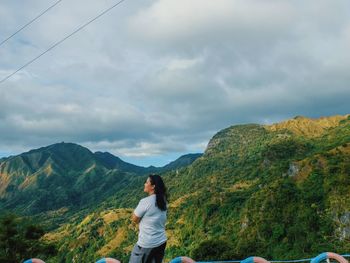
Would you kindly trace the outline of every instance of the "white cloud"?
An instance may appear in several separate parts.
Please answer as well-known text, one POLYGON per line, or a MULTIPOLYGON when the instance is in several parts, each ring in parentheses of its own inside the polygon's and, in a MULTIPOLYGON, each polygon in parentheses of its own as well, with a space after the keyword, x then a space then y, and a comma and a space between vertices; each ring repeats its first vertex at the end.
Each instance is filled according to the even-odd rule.
POLYGON ((290 25, 293 17, 296 11, 293 6, 287 1, 228 0, 207 1, 195 0, 181 0, 177 1, 167 0, 157 0, 148 8, 141 11, 135 16, 131 18, 129 24, 132 31, 146 39, 152 39, 155 41, 174 41, 177 43, 181 41, 192 40, 199 41, 217 37, 222 38, 238 38, 246 31, 262 36, 270 32, 283 30, 283 27, 290 25))
MULTIPOLYGON (((65 141, 81 143, 95 150, 107 151, 136 160, 142 157, 203 150, 211 136, 221 129, 236 123, 261 122, 274 122, 297 115, 317 116, 348 113, 350 56, 347 51, 350 43, 350 3, 345 0, 297 1, 271 0, 223 0, 211 1, 189 0, 149 0, 140 2, 126 2, 42 57, 7 81, 0 85, 0 150, 10 152, 65 141)), ((53 43, 114 3, 112 0, 96 1, 79 1, 73 3, 63 2, 27 29, 0 48, 0 77, 7 75, 44 50, 53 43)), ((1 36, 7 35, 35 14, 47 7, 47 3, 37 0, 30 3, 18 3, 14 1, 1 2, 0 9, 1 36)))
POLYGON ((175 59, 171 60, 166 68, 171 71, 174 70, 185 70, 190 68, 194 66, 202 60, 200 59, 175 59))

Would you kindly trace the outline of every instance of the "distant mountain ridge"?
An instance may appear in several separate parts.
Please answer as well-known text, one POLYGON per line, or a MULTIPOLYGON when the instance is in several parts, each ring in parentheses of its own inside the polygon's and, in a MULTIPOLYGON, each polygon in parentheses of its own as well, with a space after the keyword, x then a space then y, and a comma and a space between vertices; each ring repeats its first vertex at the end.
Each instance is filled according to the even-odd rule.
POLYGON ((162 172, 167 171, 175 170, 180 168, 185 167, 191 164, 196 160, 202 156, 204 154, 196 153, 194 154, 187 154, 182 156, 166 165, 161 168, 162 170, 162 172))
POLYGON ((132 172, 140 174, 156 173, 158 172, 162 173, 167 171, 180 168, 189 165, 203 154, 199 153, 191 154, 186 154, 171 162, 161 167, 157 167, 153 166, 145 167, 135 165, 128 163, 113 155, 107 152, 95 152, 95 157, 109 169, 116 169, 121 171, 132 172))
POLYGON ((66 143, 62 142, 45 147, 28 151, 19 155, 2 159, 0 163, 0 208, 15 209, 29 213, 38 212, 55 209, 66 206, 79 206, 93 204, 107 197, 122 186, 128 183, 132 177, 146 175, 144 174, 163 172, 179 168, 188 165, 201 155, 201 154, 182 157, 163 167, 144 167, 138 166, 125 162, 118 157, 106 152, 105 153, 99 152, 93 153, 88 149, 75 143, 66 143))
MULTIPOLYGON (((182 168, 165 172, 162 176, 170 193, 169 214, 167 226, 167 244, 166 261, 183 254, 199 261, 242 259, 252 255, 258 255, 268 259, 290 259, 312 257, 323 251, 333 251, 346 254, 350 249, 349 243, 350 237, 350 161, 350 115, 312 119, 299 116, 293 119, 270 125, 248 124, 231 126, 216 133, 209 142, 204 154, 189 165, 182 168)), ((142 195, 143 180, 135 180, 132 185, 128 184, 77 221, 76 217, 46 236, 48 240, 54 240, 59 243, 60 253, 59 259, 71 260, 78 254, 82 262, 88 262, 102 256, 109 255, 124 261, 128 260, 132 246, 137 240, 137 234, 130 227, 129 217, 142 195)))
MULTIPOLYGON (((170 195, 168 216, 166 262, 180 255, 186 255, 198 261, 242 259, 252 255, 258 255, 268 259, 289 259, 313 257, 323 251, 333 251, 343 255, 350 251, 350 191, 350 115, 312 119, 299 116, 293 119, 270 125, 248 124, 231 126, 216 133, 209 142, 204 154, 190 164, 161 173, 170 195)), ((37 172, 27 177, 36 179, 27 181, 38 185, 33 192, 26 192, 28 197, 14 195, 0 201, 7 209, 22 212, 44 212, 34 215, 36 219, 50 226, 52 231, 45 236, 45 240, 56 242, 60 254, 51 262, 72 262, 78 257, 80 262, 93 262, 96 258, 111 256, 127 263, 133 245, 137 239, 137 233, 130 223, 130 215, 140 199, 145 195, 142 191, 145 177, 126 170, 130 169, 140 169, 108 154, 98 153, 99 157, 84 167, 84 162, 77 162, 76 167, 83 167, 84 171, 68 174, 69 170, 53 177, 62 168, 54 166, 62 157, 36 157, 31 168, 41 163, 47 172, 37 172), (57 191, 54 201, 50 199, 51 191, 57 191), (62 184, 67 178, 71 178, 68 185, 62 184), (82 209, 84 204, 89 204, 88 209, 82 209), (72 202, 80 205, 69 206, 72 202)), ((32 171, 29 167, 11 175, 20 186, 21 175, 32 171)), ((28 160, 20 158, 15 165, 26 165, 28 160)), ((86 156, 92 156, 87 151, 86 156)), ((13 191, 17 189, 15 183, 13 191)))
POLYGON ((115 169, 125 171, 140 172, 144 172, 145 167, 143 167, 131 164, 124 161, 119 158, 108 152, 101 152, 97 151, 99 152, 95 152, 95 157, 103 164, 109 169, 115 169))
POLYGON ((285 129, 290 131, 298 135, 306 136, 311 138, 321 136, 327 129, 332 128, 338 126, 340 121, 345 121, 350 115, 348 114, 343 116, 339 115, 327 117, 323 117, 315 119, 313 119, 301 116, 296 116, 295 118, 288 120, 275 124, 264 126, 268 129, 272 131, 277 131, 285 129))

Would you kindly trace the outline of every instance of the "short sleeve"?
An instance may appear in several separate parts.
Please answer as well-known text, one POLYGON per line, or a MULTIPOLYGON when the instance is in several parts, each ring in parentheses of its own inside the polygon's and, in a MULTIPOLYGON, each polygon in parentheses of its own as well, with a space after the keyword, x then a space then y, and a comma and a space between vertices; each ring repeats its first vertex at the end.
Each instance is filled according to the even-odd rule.
POLYGON ((147 211, 147 207, 143 199, 142 199, 137 206, 134 211, 134 213, 137 217, 142 218, 146 212, 147 211))

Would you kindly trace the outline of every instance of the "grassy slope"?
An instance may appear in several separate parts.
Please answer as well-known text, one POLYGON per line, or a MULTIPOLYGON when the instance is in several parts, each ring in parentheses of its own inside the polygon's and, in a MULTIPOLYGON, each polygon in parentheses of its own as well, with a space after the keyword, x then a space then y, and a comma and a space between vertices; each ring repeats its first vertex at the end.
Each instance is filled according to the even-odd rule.
MULTIPOLYGON (((272 259, 304 258, 328 250, 342 253, 350 251, 348 236, 342 236, 350 225, 344 217, 350 210, 350 167, 350 122, 348 117, 331 122, 298 118, 279 126, 241 125, 228 128, 215 135, 209 144, 205 154, 188 167, 164 174, 171 198, 167 228, 169 239, 166 257, 168 260, 180 255, 191 255, 197 260, 244 258, 251 255, 257 255, 272 259), (216 246, 221 249, 212 250, 216 246)), ((67 257, 74 262, 74 255, 80 256, 75 262, 95 260, 103 256, 111 256, 125 261, 136 238, 135 228, 128 222, 128 217, 142 195, 142 186, 145 178, 141 177, 132 181, 108 200, 100 205, 85 218, 77 217, 50 234, 50 239, 59 241, 62 258, 67 257), (123 216, 112 216, 113 220, 105 221, 103 214, 123 213, 123 216), (78 239, 79 246, 75 245, 78 239)))

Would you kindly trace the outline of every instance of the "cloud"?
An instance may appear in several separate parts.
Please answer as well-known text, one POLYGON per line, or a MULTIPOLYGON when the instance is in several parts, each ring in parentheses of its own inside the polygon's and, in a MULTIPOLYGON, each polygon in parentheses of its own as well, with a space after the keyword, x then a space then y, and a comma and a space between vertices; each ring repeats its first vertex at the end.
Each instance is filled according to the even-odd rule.
MULTIPOLYGON (((223 0, 211 1, 187 0, 150 0, 141 2, 126 2, 89 26, 20 72, 0 86, 0 149, 4 152, 15 152, 62 141, 80 143, 94 150, 107 151, 137 161, 154 156, 158 157, 203 150, 209 140, 216 132, 233 124, 256 122, 260 123, 275 122, 298 115, 316 117, 327 115, 349 113, 348 101, 350 97, 349 82, 350 56, 347 51, 350 41, 349 2, 344 0, 296 1, 223 0)), ((113 0, 97 1, 79 1, 72 3, 63 2, 5 45, 0 48, 0 77, 5 76, 113 3, 113 0)), ((35 1, 18 9, 18 3, 0 3, 0 23, 6 25, 0 29, 0 35, 6 35, 44 8, 42 1, 35 1), (20 12, 17 19, 12 19, 16 11, 20 12)))
POLYGON ((167 70, 173 71, 178 70, 185 70, 190 68, 196 65, 200 60, 201 59, 172 59, 174 60, 170 61, 167 67, 167 70))
POLYGON ((186 41, 197 44, 204 41, 207 43, 225 40, 240 40, 242 37, 251 40, 257 40, 261 37, 268 38, 273 35, 282 33, 284 27, 289 26, 293 21, 293 15, 296 11, 292 5, 286 1, 262 1, 250 0, 246 1, 240 0, 220 0, 216 1, 184 0, 177 1, 165 0, 156 1, 148 8, 138 12, 136 16, 131 17, 129 24, 131 31, 147 40, 154 42, 174 42, 177 44, 186 41))

